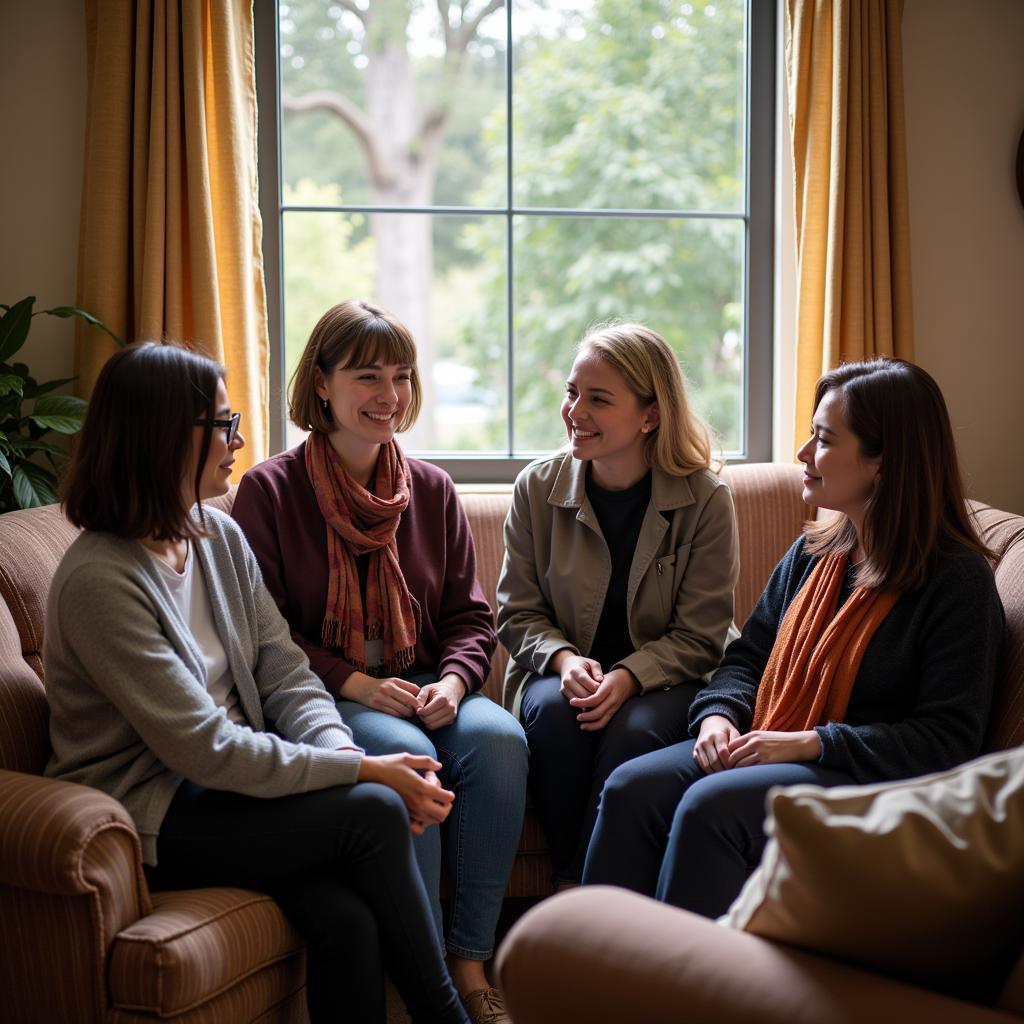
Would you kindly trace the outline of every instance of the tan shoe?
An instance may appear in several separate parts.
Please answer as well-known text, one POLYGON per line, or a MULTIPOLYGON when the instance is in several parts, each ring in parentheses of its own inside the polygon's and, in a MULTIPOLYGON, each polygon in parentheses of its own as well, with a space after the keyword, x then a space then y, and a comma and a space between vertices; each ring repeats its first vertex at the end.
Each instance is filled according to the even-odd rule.
POLYGON ((475 990, 460 999, 472 1024, 512 1024, 512 1019, 507 1012, 500 992, 496 988, 490 987, 485 989, 475 990))

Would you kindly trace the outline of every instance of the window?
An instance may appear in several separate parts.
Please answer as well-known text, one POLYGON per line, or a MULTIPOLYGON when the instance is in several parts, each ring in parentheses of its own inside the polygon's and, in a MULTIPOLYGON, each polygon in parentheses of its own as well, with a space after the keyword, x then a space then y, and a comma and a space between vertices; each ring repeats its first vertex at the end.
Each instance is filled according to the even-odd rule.
POLYGON ((430 456, 460 479, 510 479, 528 457, 555 449, 564 439, 558 408, 574 346, 590 325, 613 317, 643 320, 668 338, 686 367, 697 406, 710 419, 729 458, 770 459, 772 186, 775 4, 766 0, 492 0, 280 0, 256 5, 261 124, 261 189, 272 334, 277 340, 272 383, 275 450, 299 439, 285 424, 283 390, 314 322, 331 304, 351 296, 374 299, 408 324, 418 342, 426 402, 419 424, 402 439, 406 450, 430 456))

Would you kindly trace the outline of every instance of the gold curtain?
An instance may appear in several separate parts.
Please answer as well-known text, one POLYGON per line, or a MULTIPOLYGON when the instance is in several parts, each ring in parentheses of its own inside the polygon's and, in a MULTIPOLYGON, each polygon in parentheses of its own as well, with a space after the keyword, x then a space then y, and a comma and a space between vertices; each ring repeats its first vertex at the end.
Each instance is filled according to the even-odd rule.
MULTIPOLYGON (((233 409, 242 412, 247 445, 238 455, 240 471, 261 459, 267 452, 268 335, 257 182, 252 0, 86 0, 87 118, 78 269, 78 304, 103 319, 118 335, 129 340, 175 340, 189 343, 226 365, 233 409)), ((79 393, 87 395, 111 350, 92 335, 75 346, 79 393)))
POLYGON ((785 58, 795 182, 797 269, 796 438, 804 438, 810 427, 815 382, 822 373, 842 362, 889 355, 913 359, 913 333, 901 36, 902 0, 787 0, 785 58))

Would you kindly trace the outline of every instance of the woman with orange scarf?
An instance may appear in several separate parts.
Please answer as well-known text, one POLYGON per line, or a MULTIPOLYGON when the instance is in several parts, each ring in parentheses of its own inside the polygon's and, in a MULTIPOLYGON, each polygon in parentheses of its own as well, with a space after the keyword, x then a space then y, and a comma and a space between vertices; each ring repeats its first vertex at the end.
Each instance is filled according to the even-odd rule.
POLYGON ((711 917, 725 912, 763 851, 765 797, 772 786, 808 783, 828 786, 898 779, 946 769, 979 754, 987 722, 1005 621, 985 549, 975 533, 965 501, 950 422, 939 387, 925 371, 900 359, 882 359, 842 366, 818 380, 811 436, 797 454, 804 467, 804 502, 839 514, 811 522, 774 571, 754 611, 715 674, 690 707, 690 732, 696 738, 635 759, 618 768, 606 784, 584 871, 584 882, 617 884, 711 917))
POLYGON ((501 1024, 506 1020, 499 993, 488 984, 483 965, 493 952, 495 930, 522 825, 528 757, 524 731, 512 716, 480 693, 496 643, 493 615, 477 581, 472 536, 454 485, 448 475, 433 465, 405 456, 395 437, 414 423, 421 403, 415 344, 407 328, 387 312, 365 302, 347 301, 328 310, 313 329, 291 383, 290 417, 309 434, 307 441, 252 468, 241 481, 232 512, 250 541, 266 582, 302 648, 361 746, 373 754, 408 752, 431 757, 441 764, 440 782, 455 794, 449 824, 442 834, 428 823, 413 821, 415 852, 454 983, 471 1021, 501 1024), (443 840, 452 886, 448 931, 444 933, 438 892, 443 840))

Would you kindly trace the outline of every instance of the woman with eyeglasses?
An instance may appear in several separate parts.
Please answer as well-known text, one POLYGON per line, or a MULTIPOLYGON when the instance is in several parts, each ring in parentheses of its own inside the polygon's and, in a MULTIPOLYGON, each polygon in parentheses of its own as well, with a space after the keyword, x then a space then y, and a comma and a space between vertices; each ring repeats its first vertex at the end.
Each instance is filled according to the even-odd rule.
POLYGON ((385 1020, 384 971, 389 972, 415 1021, 465 1023, 467 1019, 448 975, 412 850, 411 835, 445 820, 454 796, 439 786, 437 760, 408 754, 365 756, 302 652, 294 643, 241 532, 229 517, 203 503, 227 492, 236 451, 244 445, 237 414, 231 414, 221 366, 177 346, 143 343, 119 350, 100 372, 66 482, 64 512, 83 532, 66 551, 49 593, 44 654, 53 753, 46 775, 99 788, 122 802, 136 823, 151 888, 236 886, 269 892, 307 942, 307 1000, 311 1021, 385 1020))
POLYGON ((488 981, 483 965, 492 956, 495 932, 522 825, 529 754, 523 730, 509 713, 480 693, 496 643, 493 615, 477 580, 472 534, 452 479, 435 465, 405 456, 395 435, 413 425, 421 404, 415 342, 405 325, 377 306, 350 300, 328 310, 314 326, 291 383, 290 413, 293 423, 310 433, 306 441, 246 472, 231 510, 257 555, 266 581, 304 651, 363 747, 374 753, 412 751, 442 762, 441 777, 456 795, 445 830, 430 829, 415 840, 417 859, 432 903, 438 934, 443 933, 439 892, 442 844, 446 852, 451 894, 445 942, 451 976, 474 1024, 504 1024, 508 1019, 499 993, 488 981))

